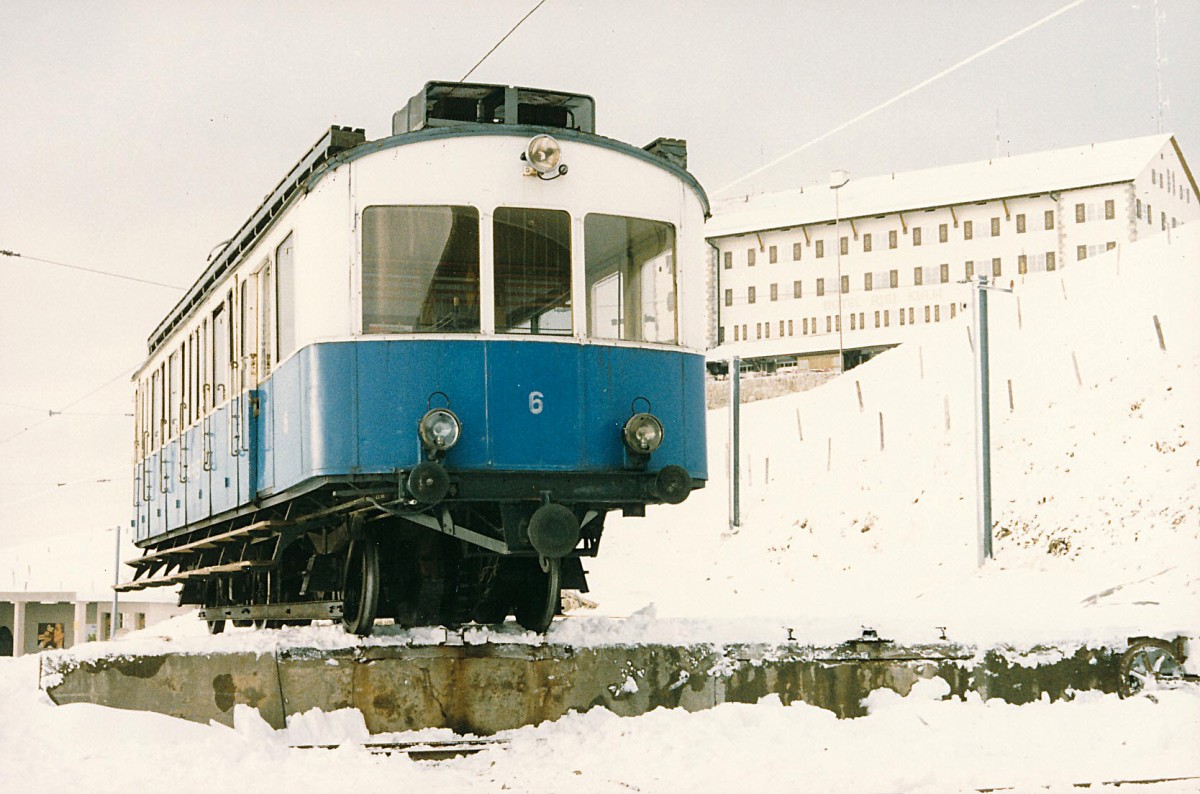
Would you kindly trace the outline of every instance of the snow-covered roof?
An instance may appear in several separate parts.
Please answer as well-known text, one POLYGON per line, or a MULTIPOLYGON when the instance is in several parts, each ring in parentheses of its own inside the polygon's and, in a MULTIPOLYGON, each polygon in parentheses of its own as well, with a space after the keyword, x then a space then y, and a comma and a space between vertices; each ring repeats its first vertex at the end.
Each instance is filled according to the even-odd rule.
POLYGON ((823 183, 786 191, 737 198, 714 204, 712 219, 706 224, 705 235, 710 239, 757 231, 834 221, 836 193, 840 206, 837 213, 844 219, 1036 194, 1133 180, 1173 138, 1167 133, 1131 139, 850 180, 836 192, 823 183))

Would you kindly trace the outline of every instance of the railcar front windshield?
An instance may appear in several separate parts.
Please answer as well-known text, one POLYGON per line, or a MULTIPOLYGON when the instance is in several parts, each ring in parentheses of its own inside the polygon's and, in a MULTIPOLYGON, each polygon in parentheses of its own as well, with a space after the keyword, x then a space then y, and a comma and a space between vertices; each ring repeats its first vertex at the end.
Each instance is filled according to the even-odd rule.
POLYGON ((501 207, 495 210, 493 228, 496 332, 548 335, 571 335, 573 329, 571 313, 571 263, 570 216, 566 211, 501 207))
POLYGON ((371 206, 363 211, 362 312, 364 333, 478 333, 480 329, 479 213, 475 208, 467 206, 371 206))
POLYGON ((588 329, 589 337, 640 342, 675 343, 678 339, 676 301, 675 230, 671 224, 637 218, 599 214, 587 214, 584 225, 588 329))

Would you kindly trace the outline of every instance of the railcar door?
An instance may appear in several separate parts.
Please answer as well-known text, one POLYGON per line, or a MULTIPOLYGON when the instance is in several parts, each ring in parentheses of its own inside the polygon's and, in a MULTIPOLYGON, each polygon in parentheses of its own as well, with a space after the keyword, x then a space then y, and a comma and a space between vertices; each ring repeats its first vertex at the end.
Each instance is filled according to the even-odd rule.
POLYGON ((253 404, 257 383, 257 275, 241 280, 239 306, 240 312, 235 359, 237 363, 234 375, 237 382, 235 411, 236 421, 233 441, 239 503, 244 503, 254 498, 256 489, 253 462, 255 458, 253 404))
POLYGON ((167 398, 166 437, 163 449, 164 496, 167 532, 185 526, 186 518, 183 466, 183 451, 182 383, 181 374, 182 347, 169 354, 167 370, 167 398))
POLYGON ((187 517, 188 523, 195 523, 208 517, 210 513, 209 494, 209 479, 205 464, 207 445, 206 429, 207 425, 203 368, 204 357, 206 349, 204 327, 196 329, 190 338, 187 376, 188 390, 186 410, 188 418, 186 469, 187 517))
POLYGON ((212 316, 212 380, 213 408, 210 416, 211 486, 211 508, 214 515, 234 508, 238 503, 236 460, 236 448, 233 438, 235 426, 231 420, 233 409, 230 357, 231 349, 230 297, 215 309, 212 316))

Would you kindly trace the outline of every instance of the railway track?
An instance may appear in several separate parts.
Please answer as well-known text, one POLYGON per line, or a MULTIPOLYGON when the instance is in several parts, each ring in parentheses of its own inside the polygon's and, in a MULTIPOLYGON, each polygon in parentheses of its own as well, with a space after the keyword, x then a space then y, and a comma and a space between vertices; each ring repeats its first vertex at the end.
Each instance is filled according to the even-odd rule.
MULTIPOLYGON (((405 755, 415 761, 439 761, 471 755, 493 748, 503 748, 508 746, 508 740, 474 738, 470 739, 416 742, 370 742, 360 745, 374 755, 405 755)), ((292 749, 309 750, 330 750, 337 749, 342 745, 334 744, 311 744, 307 745, 294 745, 292 749)))

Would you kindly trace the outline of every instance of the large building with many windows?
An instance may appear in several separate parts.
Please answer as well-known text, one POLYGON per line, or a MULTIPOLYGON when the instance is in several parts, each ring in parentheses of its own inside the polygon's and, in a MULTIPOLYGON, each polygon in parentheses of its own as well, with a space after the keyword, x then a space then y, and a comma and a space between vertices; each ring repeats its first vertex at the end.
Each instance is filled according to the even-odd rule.
POLYGON ((1169 230, 1200 216, 1196 182, 1173 136, 1161 135, 847 181, 838 188, 825 185, 737 199, 716 207, 705 232, 714 254, 710 280, 710 359, 735 355, 763 367, 795 365, 804 368, 847 368, 902 342, 913 327, 952 320, 969 304, 969 281, 983 275, 999 286, 1014 287, 1041 274, 1069 267, 1087 267, 1087 260, 1119 245, 1169 230))

